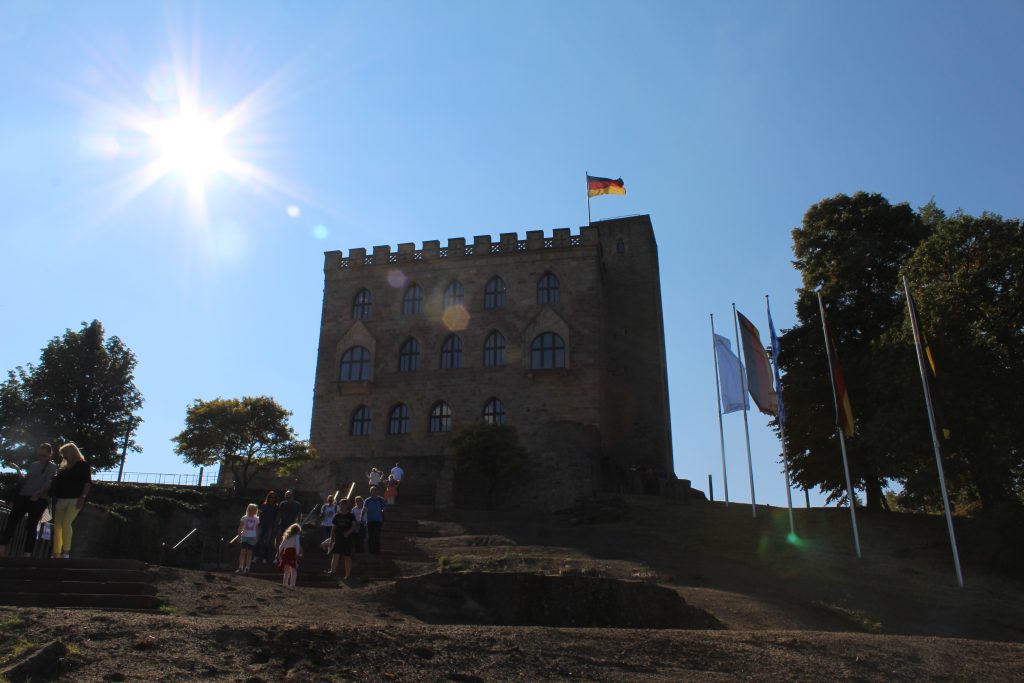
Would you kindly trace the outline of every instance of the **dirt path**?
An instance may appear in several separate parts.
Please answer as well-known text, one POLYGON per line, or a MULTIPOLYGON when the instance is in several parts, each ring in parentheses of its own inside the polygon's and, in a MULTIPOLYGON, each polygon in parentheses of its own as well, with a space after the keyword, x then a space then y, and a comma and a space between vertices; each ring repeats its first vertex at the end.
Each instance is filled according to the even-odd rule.
POLYGON ((0 622, 19 618, 18 638, 41 643, 58 633, 73 649, 59 680, 82 682, 103 681, 346 681, 350 680, 413 681, 590 680, 615 681, 748 680, 876 680, 899 681, 938 680, 1021 680, 1024 675, 1024 645, 950 639, 884 636, 862 634, 779 631, 637 631, 613 629, 546 629, 531 627, 436 626, 369 615, 359 610, 334 610, 321 603, 320 618, 187 617, 174 615, 116 614, 63 610, 0 610, 0 622))

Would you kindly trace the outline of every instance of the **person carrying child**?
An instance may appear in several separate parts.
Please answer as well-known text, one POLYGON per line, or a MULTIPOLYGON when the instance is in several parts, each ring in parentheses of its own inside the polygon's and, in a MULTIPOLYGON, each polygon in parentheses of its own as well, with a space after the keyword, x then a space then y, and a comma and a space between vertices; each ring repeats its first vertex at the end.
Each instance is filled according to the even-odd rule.
POLYGON ((254 503, 250 503, 246 509, 246 513, 240 520, 238 531, 239 540, 241 545, 238 568, 235 573, 249 573, 253 558, 253 553, 258 543, 259 535, 260 519, 257 515, 259 507, 254 503))
POLYGON ((278 549, 277 560, 277 565, 283 572, 283 586, 291 588, 296 587, 298 568, 298 559, 302 556, 301 537, 301 526, 297 524, 292 524, 284 530, 283 539, 278 549))
POLYGON ((326 497, 326 502, 321 508, 321 543, 329 538, 332 527, 334 517, 338 511, 338 505, 335 504, 334 495, 331 494, 326 497))

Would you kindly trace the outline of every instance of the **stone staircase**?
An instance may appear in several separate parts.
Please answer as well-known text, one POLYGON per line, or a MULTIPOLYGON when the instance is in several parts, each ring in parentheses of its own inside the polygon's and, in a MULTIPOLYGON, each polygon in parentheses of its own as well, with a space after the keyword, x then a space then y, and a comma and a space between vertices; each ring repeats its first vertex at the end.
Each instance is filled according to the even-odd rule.
MULTIPOLYGON (((433 506, 419 503, 400 503, 387 509, 382 533, 381 554, 354 553, 352 560, 352 578, 359 582, 388 581, 414 573, 418 573, 429 566, 432 560, 419 549, 411 539, 428 534, 418 522, 433 512, 433 506)), ((303 587, 337 588, 339 582, 337 576, 327 574, 330 564, 330 557, 319 548, 319 529, 308 528, 303 533, 303 557, 300 561, 297 585, 303 587)), ((274 565, 254 563, 250 575, 255 578, 280 581, 281 574, 274 565)))
POLYGON ((162 605, 144 563, 136 560, 87 558, 55 559, 0 557, 0 605, 43 607, 72 607, 123 610, 155 610, 162 605))

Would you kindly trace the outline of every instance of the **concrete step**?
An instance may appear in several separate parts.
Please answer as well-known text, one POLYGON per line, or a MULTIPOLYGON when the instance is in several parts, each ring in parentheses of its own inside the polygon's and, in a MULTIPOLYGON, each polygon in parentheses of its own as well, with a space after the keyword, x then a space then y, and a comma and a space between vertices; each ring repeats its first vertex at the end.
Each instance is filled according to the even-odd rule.
POLYGON ((0 581, 16 580, 65 581, 73 581, 86 582, 90 581, 137 582, 146 582, 150 579, 146 571, 114 569, 110 570, 98 569, 77 569, 58 567, 0 567, 0 581))
POLYGON ((91 594, 75 593, 45 593, 23 592, 21 593, 0 593, 0 605, 15 606, 50 607, 71 607, 109 609, 118 610, 124 609, 135 610, 157 610, 162 603, 159 598, 154 595, 123 595, 95 593, 91 594))
POLYGON ((25 579, 23 580, 0 580, 0 594, 9 593, 48 593, 85 594, 138 595, 157 595, 157 588, 150 583, 111 581, 77 581, 25 579))
POLYGON ((143 561, 128 559, 84 558, 52 559, 46 558, 3 557, 0 560, 0 568, 9 567, 65 568, 70 569, 99 569, 144 570, 147 565, 143 561))

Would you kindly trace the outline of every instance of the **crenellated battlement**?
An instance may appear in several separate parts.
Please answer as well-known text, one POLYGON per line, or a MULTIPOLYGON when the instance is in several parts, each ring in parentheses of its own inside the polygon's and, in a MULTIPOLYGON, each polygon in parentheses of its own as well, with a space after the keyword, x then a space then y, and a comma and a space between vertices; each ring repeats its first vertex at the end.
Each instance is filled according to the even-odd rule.
POLYGON ((361 267, 451 258, 484 257, 489 255, 552 249, 565 249, 599 244, 597 228, 584 225, 575 236, 569 228, 554 229, 548 237, 543 230, 533 230, 525 232, 525 239, 520 239, 519 233, 501 233, 497 241, 489 235, 475 236, 469 244, 464 237, 448 238, 446 246, 442 246, 439 240, 425 240, 419 250, 414 243, 400 243, 393 252, 390 245, 374 246, 369 254, 365 248, 350 249, 346 257, 341 250, 325 252, 325 270, 357 268, 361 267))

